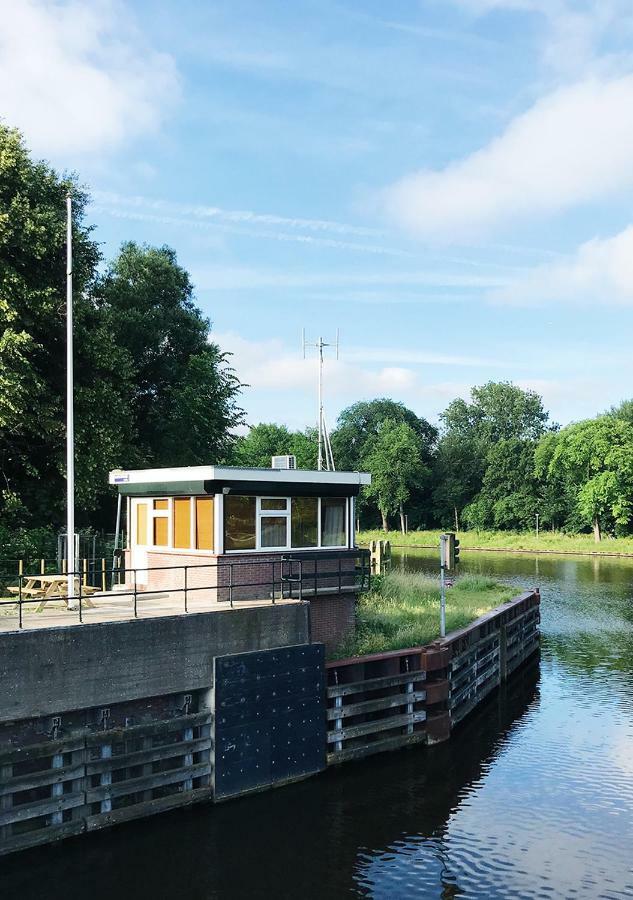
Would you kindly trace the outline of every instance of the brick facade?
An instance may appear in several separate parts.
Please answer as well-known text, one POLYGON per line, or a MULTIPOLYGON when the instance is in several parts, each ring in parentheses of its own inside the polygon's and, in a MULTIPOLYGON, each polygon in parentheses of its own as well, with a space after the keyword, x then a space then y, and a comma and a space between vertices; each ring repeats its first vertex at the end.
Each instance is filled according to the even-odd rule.
MULTIPOLYGON (((325 643, 327 653, 338 646, 354 626, 356 560, 353 553, 335 558, 328 557, 327 553, 294 553, 292 562, 281 560, 290 553, 211 554, 198 555, 165 548, 147 550, 147 572, 139 570, 136 577, 138 593, 169 592, 181 597, 185 608, 185 586, 187 608, 193 610, 201 603, 253 600, 266 600, 283 596, 302 597, 311 603, 312 641, 325 643), (282 571, 285 578, 302 579, 301 589, 297 580, 282 580, 282 571)), ((125 578, 127 589, 134 589, 134 574, 129 570, 125 578)), ((130 550, 125 553, 125 568, 130 568, 130 550)))

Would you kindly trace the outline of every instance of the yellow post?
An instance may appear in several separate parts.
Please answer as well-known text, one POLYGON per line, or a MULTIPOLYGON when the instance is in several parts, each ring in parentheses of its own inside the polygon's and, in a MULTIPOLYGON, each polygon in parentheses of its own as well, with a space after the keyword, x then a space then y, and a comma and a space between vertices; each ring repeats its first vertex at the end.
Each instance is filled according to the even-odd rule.
POLYGON ((40 574, 44 575, 45 574, 46 566, 45 559, 42 558, 40 561, 40 574))
POLYGON ((17 562, 19 562, 18 569, 19 576, 22 576, 24 572, 24 563, 23 559, 21 559, 17 562))
POLYGON ((101 559, 102 589, 105 593, 106 589, 106 564, 105 557, 101 559))
POLYGON ((83 583, 84 589, 87 585, 88 577, 88 563, 87 558, 83 558, 83 583))
POLYGON ((65 557, 62 561, 62 574, 66 574, 66 567, 67 565, 65 557))

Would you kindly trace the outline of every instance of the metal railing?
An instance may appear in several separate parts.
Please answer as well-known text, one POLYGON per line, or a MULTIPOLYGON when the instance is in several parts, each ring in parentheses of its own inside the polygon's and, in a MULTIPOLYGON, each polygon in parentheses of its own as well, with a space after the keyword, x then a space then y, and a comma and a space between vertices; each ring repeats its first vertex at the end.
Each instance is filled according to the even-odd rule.
MULTIPOLYGON (((79 623, 83 623, 86 612, 95 610, 95 601, 108 601, 116 606, 127 597, 132 607, 120 618, 139 617, 139 605, 149 600, 157 602, 168 599, 170 606, 164 615, 190 611, 190 602, 203 592, 209 593, 204 600, 233 608, 236 603, 254 601, 302 600, 322 594, 334 595, 369 590, 371 580, 370 553, 363 549, 279 554, 275 559, 242 558, 234 560, 229 556, 222 556, 209 563, 162 566, 126 567, 122 564, 99 569, 96 573, 97 585, 85 568, 71 572, 24 572, 16 577, 17 584, 6 588, 13 596, 0 597, 0 630, 4 619, 3 608, 16 607, 19 628, 23 629, 25 610, 37 603, 37 612, 42 612, 48 603, 63 601, 67 610, 77 614, 79 623), (74 580, 74 593, 69 594, 66 585, 69 574, 74 580)), ((114 609, 102 606, 101 610, 112 620, 114 609)))

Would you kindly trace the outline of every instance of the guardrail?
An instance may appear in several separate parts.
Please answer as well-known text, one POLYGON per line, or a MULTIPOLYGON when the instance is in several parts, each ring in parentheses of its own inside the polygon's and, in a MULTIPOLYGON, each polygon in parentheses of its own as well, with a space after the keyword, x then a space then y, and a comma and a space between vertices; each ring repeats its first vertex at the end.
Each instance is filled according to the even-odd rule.
POLYGON ((80 623, 84 622, 84 614, 101 601, 110 601, 117 604, 128 597, 132 617, 139 618, 139 605, 148 600, 160 601, 168 598, 170 605, 169 615, 179 611, 189 613, 192 600, 198 597, 207 602, 232 605, 249 600, 268 600, 303 599, 321 594, 333 595, 369 590, 371 578, 369 551, 362 549, 311 553, 281 554, 277 558, 232 560, 230 556, 222 556, 209 563, 166 566, 129 567, 113 566, 98 572, 102 587, 90 584, 86 570, 50 573, 37 572, 20 574, 14 580, 18 583, 5 588, 12 596, 0 598, 0 608, 16 607, 19 628, 24 628, 24 611, 36 604, 37 612, 42 612, 48 603, 62 601, 70 612, 76 612, 80 623), (69 592, 68 581, 73 578, 73 589, 69 592), (112 590, 102 589, 104 584, 111 584, 112 590))

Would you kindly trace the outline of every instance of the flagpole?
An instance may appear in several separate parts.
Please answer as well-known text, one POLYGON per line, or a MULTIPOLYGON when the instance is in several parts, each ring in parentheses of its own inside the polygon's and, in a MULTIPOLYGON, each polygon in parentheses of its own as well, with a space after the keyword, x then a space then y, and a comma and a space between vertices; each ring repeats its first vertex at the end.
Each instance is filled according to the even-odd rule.
POLYGON ((72 198, 68 194, 66 198, 67 220, 67 238, 66 329, 67 373, 66 388, 66 410, 67 414, 66 441, 67 497, 67 594, 69 608, 76 609, 76 601, 69 599, 75 595, 75 565, 74 478, 74 415, 73 402, 74 398, 73 381, 73 272, 72 249, 72 198))

